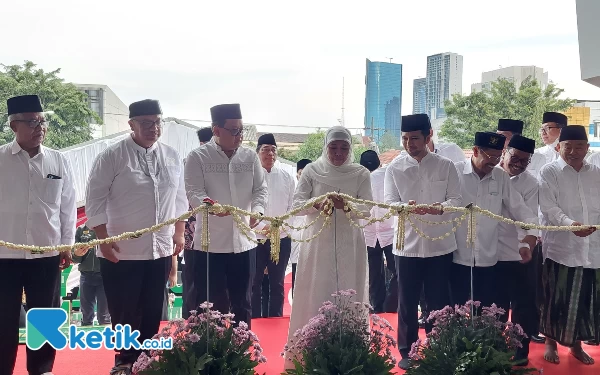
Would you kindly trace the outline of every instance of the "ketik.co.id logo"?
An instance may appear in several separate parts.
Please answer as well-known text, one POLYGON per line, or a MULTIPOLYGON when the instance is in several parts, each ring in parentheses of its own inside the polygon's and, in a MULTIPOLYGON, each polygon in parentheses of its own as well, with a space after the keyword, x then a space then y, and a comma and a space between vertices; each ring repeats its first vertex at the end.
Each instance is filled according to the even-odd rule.
POLYGON ((26 317, 26 344, 29 349, 37 350, 47 343, 57 350, 64 350, 67 346, 71 349, 90 349, 95 350, 103 348, 120 350, 127 349, 150 349, 159 350, 172 349, 172 338, 151 339, 145 340, 142 344, 138 340, 140 331, 132 331, 130 325, 116 325, 114 330, 110 327, 104 327, 101 331, 95 330, 84 331, 73 325, 68 326, 68 336, 61 330, 67 319, 67 312, 59 308, 33 308, 28 311, 26 317))

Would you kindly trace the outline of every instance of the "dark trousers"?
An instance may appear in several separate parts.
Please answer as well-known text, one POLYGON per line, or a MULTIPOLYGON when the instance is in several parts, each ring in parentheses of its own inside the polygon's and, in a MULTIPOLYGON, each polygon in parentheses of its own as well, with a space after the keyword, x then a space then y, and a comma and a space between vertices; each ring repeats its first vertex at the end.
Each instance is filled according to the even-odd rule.
POLYGON ((377 240, 375 247, 367 247, 368 253, 369 279, 369 295, 371 304, 375 313, 392 312, 396 312, 398 305, 398 284, 394 256, 391 244, 382 248, 377 240), (386 272, 384 261, 384 255, 386 260, 388 270, 391 276, 389 287, 386 284, 386 272))
MULTIPOLYGON (((418 338, 418 305, 421 291, 424 287, 427 304, 433 310, 440 310, 449 304, 448 286, 452 264, 453 253, 429 258, 407 257, 395 256, 396 270, 398 277, 398 293, 399 297, 398 312, 398 348, 403 358, 407 357, 412 345, 418 338)), ((426 324, 426 331, 431 332, 432 324, 426 324)))
POLYGON ((242 253, 210 253, 195 250, 189 252, 188 257, 193 257, 194 273, 194 283, 196 290, 196 301, 200 304, 208 300, 213 305, 213 309, 225 314, 230 312, 235 315, 234 319, 237 323, 242 321, 251 326, 252 308, 251 304, 252 294, 252 283, 254 279, 256 270, 256 248, 242 253), (207 275, 208 277, 209 294, 207 297, 207 275))
POLYGON ((511 321, 516 324, 520 325, 527 336, 523 341, 523 353, 528 355, 529 349, 530 336, 538 333, 539 325, 539 312, 536 305, 536 293, 534 281, 535 277, 534 273, 535 264, 531 261, 526 264, 522 264, 518 261, 497 262, 496 268, 497 276, 503 285, 497 288, 497 295, 496 304, 507 312, 500 318, 504 322, 508 322, 509 309, 512 309, 511 321))
POLYGON ((292 263, 292 299, 294 294, 295 279, 296 273, 297 263, 292 263))
MULTIPOLYGON (((269 276, 268 274, 264 274, 263 279, 261 286, 261 292, 262 298, 261 305, 262 311, 267 312, 268 312, 270 300, 270 287, 269 276)), ((253 301, 253 311, 255 310, 255 306, 253 301)), ((254 296, 253 294, 253 298, 254 300, 254 296)))
POLYGON ((280 249, 279 260, 277 264, 271 260, 270 250, 272 241, 268 240, 263 244, 259 244, 256 249, 256 271, 253 283, 252 296, 252 318, 271 317, 283 317, 283 304, 285 299, 284 292, 284 285, 285 273, 291 252, 291 239, 287 237, 280 240, 280 249), (268 310, 262 309, 262 286, 265 267, 268 269, 269 289, 269 301, 268 310))
MULTIPOLYGON (((474 295, 473 300, 481 302, 481 307, 489 306, 493 303, 497 303, 496 298, 496 279, 496 266, 489 267, 473 267, 473 281, 474 295)), ((471 300, 471 267, 452 263, 451 283, 452 297, 454 303, 460 305, 464 305, 467 301, 471 300)))
POLYGON ((181 265, 182 275, 181 273, 182 283, 182 301, 183 299, 182 317, 185 319, 189 318, 190 314, 189 312, 196 309, 199 303, 196 300, 196 293, 194 285, 194 277, 193 256, 191 258, 188 254, 195 251, 193 250, 185 250, 184 253, 185 264, 181 265))
POLYGON ((94 316, 94 309, 96 308, 98 323, 102 325, 111 323, 110 315, 107 304, 101 272, 82 272, 80 275, 80 302, 82 317, 82 326, 88 326, 93 324, 94 316))
MULTIPOLYGON (((163 308, 165 286, 171 269, 172 257, 168 256, 154 260, 121 260, 115 264, 100 257, 103 282, 113 328, 118 324, 124 325, 129 323, 132 331, 137 330, 141 333, 138 339, 140 343, 147 339, 151 339, 159 330, 163 308)), ((115 354, 115 366, 134 363, 142 351, 134 349, 125 349, 115 354)))
MULTIPOLYGON (((19 345, 19 322, 22 305, 22 293, 24 288, 27 302, 27 309, 57 307, 55 296, 56 286, 60 281, 59 256, 31 259, 0 259, 0 375, 11 375, 14 369, 19 345)), ((29 375, 38 375, 52 371, 54 363, 56 352, 48 343, 37 350, 26 349, 27 357, 27 368, 29 375)))

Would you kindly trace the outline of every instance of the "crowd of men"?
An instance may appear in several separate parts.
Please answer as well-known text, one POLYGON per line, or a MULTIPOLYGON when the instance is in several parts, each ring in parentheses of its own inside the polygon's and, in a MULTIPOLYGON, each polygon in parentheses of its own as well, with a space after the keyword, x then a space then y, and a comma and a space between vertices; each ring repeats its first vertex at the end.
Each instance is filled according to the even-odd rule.
MULTIPOLYGON (((475 135, 472 158, 466 160, 462 151, 454 144, 434 144, 430 119, 425 115, 402 116, 402 141, 405 151, 383 168, 376 151, 364 152, 359 163, 369 170, 374 200, 395 206, 425 204, 431 207, 412 211, 422 219, 406 224, 404 248, 396 249, 395 218, 368 226, 364 230, 368 254, 369 294, 375 313, 398 311, 398 343, 402 359, 398 366, 408 368, 408 352, 418 337, 418 309, 431 312, 453 303, 463 304, 472 298, 487 306, 494 303, 512 312, 511 320, 521 325, 528 336, 514 358, 527 364, 530 339, 545 335, 545 360, 558 364, 557 343, 571 348, 571 353, 584 364, 594 363, 580 342, 598 343, 600 332, 600 240, 593 226, 564 231, 526 230, 482 215, 478 216, 474 246, 467 245, 467 226, 465 222, 453 232, 455 213, 444 212, 445 207, 474 204, 495 214, 528 223, 567 226, 600 225, 600 168, 585 160, 589 147, 584 126, 568 125, 565 115, 547 112, 540 131, 546 146, 536 149, 534 140, 522 136, 523 121, 499 119, 497 132, 479 132, 475 135)), ((40 246, 72 245, 76 238, 83 243, 153 226, 205 204, 206 198, 264 216, 279 216, 291 210, 296 183, 294 177, 278 164, 276 139, 271 133, 260 136, 255 150, 242 146, 244 130, 240 105, 226 104, 211 107, 212 127, 198 131, 200 145, 184 158, 174 149, 158 141, 163 128, 162 110, 157 100, 142 100, 129 105, 130 136, 108 147, 95 159, 86 188, 86 226, 75 232, 76 204, 72 170, 63 154, 42 146, 49 124, 38 96, 28 95, 8 99, 8 121, 16 139, 0 148, 0 176, 0 194, 0 239, 13 243, 40 246)), ((235 314, 235 320, 251 325, 251 318, 283 316, 284 282, 287 265, 298 261, 298 249, 285 231, 281 231, 279 263, 270 260, 269 222, 220 212, 209 217, 210 238, 208 252, 202 251, 201 218, 196 216, 138 238, 101 245, 86 264, 90 252, 83 249, 73 255, 84 267, 90 304, 97 300, 99 323, 128 324, 140 333, 139 341, 151 338, 158 331, 165 302, 165 287, 172 284, 182 254, 184 318, 202 302, 211 301, 214 309, 235 314), (235 220, 243 221, 255 231, 243 233, 235 220)), ((60 271, 71 263, 71 252, 31 252, 0 247, 0 352, 0 375, 13 373, 18 347, 18 330, 22 291, 26 294, 27 308, 58 307, 55 297, 60 271)), ((37 351, 27 349, 27 369, 30 375, 51 374, 56 351, 47 344, 37 351)), ((117 351, 110 375, 128 375, 141 351, 128 349, 117 351)), ((297 178, 310 160, 297 162, 297 178)), ((370 214, 380 218, 386 211, 375 207, 370 214)), ((293 218, 293 227, 302 227, 303 219, 293 218)), ((94 313, 83 318, 89 325, 94 313)))

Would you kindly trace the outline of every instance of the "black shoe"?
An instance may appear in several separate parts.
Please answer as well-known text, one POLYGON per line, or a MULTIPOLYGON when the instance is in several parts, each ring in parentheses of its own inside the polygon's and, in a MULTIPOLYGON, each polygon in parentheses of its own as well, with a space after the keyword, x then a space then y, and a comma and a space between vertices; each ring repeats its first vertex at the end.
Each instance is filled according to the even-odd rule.
POLYGON ((418 322, 420 328, 424 328, 426 323, 427 323, 428 316, 428 312, 422 312, 421 316, 419 317, 418 322))
POLYGON ((517 348, 514 358, 513 357, 514 366, 528 366, 529 363, 528 354, 528 344, 525 344, 527 347, 525 347, 517 348))
POLYGON ((403 358, 398 362, 398 367, 402 369, 403 370, 408 370, 409 366, 409 358, 405 358, 407 357, 403 358))
POLYGON ((532 342, 536 343, 541 344, 545 343, 545 337, 543 337, 538 334, 534 335, 530 335, 532 336, 530 338, 532 342))
POLYGON ((599 346, 600 344, 600 342, 597 340, 587 340, 589 341, 585 341, 583 342, 587 345, 594 346, 599 346))

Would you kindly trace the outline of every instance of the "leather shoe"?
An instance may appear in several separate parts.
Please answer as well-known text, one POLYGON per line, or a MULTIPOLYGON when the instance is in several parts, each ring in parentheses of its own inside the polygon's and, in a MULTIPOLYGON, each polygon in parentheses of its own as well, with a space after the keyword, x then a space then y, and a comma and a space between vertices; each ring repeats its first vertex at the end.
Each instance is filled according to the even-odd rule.
POLYGON ((585 341, 583 342, 587 345, 594 346, 598 346, 600 345, 599 341, 595 340, 587 340, 589 341, 585 341))
POLYGON ((531 341, 536 343, 541 344, 545 343, 545 337, 543 337, 538 334, 534 335, 531 335, 530 340, 531 338, 531 341))

